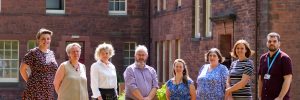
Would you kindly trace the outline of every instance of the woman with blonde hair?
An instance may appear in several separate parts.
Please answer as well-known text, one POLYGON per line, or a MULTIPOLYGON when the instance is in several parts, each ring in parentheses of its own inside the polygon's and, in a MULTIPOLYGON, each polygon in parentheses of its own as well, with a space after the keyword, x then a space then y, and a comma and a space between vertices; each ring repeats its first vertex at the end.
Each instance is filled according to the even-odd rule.
POLYGON ((227 79, 226 88, 226 99, 231 99, 233 98, 235 100, 250 100, 254 99, 252 97, 251 86, 249 82, 251 79, 252 74, 253 76, 253 61, 248 58, 254 53, 253 50, 250 49, 250 47, 249 43, 245 40, 238 40, 235 44, 232 50, 231 55, 233 57, 238 59, 234 61, 233 61, 230 67, 230 70, 229 75, 227 79))
POLYGON ((93 92, 92 98, 96 98, 99 100, 117 100, 117 78, 115 66, 108 60, 113 56, 114 56, 114 50, 111 44, 109 44, 103 43, 98 46, 95 51, 95 58, 96 62, 91 65, 90 75, 91 77, 91 84, 92 94, 93 92))

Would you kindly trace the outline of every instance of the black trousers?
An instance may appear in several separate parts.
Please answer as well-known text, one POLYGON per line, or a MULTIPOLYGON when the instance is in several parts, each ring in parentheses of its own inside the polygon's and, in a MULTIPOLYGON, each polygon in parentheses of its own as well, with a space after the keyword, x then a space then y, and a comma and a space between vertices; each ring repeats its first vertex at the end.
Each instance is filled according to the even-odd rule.
POLYGON ((101 96, 103 100, 117 100, 118 99, 116 94, 115 89, 111 88, 113 89, 107 89, 99 88, 100 93, 101 91, 101 96))

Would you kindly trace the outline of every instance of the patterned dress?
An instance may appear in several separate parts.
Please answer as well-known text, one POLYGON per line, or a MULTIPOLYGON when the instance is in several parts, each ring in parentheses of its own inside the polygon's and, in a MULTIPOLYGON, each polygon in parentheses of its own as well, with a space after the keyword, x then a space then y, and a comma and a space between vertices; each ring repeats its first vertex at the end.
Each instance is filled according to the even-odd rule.
POLYGON ((24 63, 30 66, 31 71, 31 75, 30 75, 25 88, 22 99, 25 100, 54 100, 54 87, 53 83, 54 79, 54 76, 58 67, 55 58, 53 51, 48 50, 48 52, 47 53, 43 53, 42 51, 37 48, 33 48, 35 49, 32 49, 27 53, 23 59, 23 63, 24 63))
POLYGON ((192 80, 188 80, 188 84, 184 84, 182 81, 180 84, 177 84, 179 85, 173 84, 173 80, 172 79, 168 81, 167 82, 167 88, 169 89, 170 93, 170 100, 190 100, 191 96, 190 95, 189 85, 194 83, 193 82, 192 80))
POLYGON ((221 64, 220 64, 215 68, 211 71, 210 72, 206 71, 203 71, 205 69, 204 66, 210 66, 210 64, 206 64, 200 69, 199 74, 197 80, 197 100, 224 100, 224 96, 226 87, 226 80, 229 72, 228 71, 227 67, 221 64), (201 76, 201 74, 202 72, 206 72, 206 75, 201 76))

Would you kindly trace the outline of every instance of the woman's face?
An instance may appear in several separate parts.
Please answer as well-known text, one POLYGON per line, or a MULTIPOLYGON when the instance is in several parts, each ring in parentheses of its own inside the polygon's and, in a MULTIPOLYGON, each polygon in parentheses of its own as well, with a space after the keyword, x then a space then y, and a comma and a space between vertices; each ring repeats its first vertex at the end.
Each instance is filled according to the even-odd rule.
POLYGON ((100 50, 99 57, 100 55, 100 60, 107 61, 108 61, 109 58, 109 54, 108 50, 100 50))
POLYGON ((45 48, 49 48, 51 41, 51 35, 49 34, 41 34, 40 38, 38 40, 39 47, 45 48))
POLYGON ((73 60, 78 61, 80 57, 81 53, 81 49, 80 48, 76 46, 72 46, 69 52, 69 56, 71 60, 73 60))
POLYGON ((212 63, 218 63, 219 59, 216 53, 215 52, 211 52, 210 54, 209 52, 208 59, 209 57, 209 62, 212 63))
POLYGON ((247 51, 244 44, 241 43, 237 45, 235 51, 236 54, 238 58, 240 57, 244 57, 247 51))
POLYGON ((183 72, 184 68, 183 63, 179 62, 176 62, 174 65, 174 69, 176 74, 183 74, 183 72))

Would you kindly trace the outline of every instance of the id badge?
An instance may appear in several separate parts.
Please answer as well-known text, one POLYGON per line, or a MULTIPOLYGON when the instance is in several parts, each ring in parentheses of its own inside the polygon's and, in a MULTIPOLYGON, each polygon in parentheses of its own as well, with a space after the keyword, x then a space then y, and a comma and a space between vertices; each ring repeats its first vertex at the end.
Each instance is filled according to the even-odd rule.
POLYGON ((264 80, 265 79, 269 80, 271 76, 269 75, 271 74, 265 74, 264 76, 264 80))

